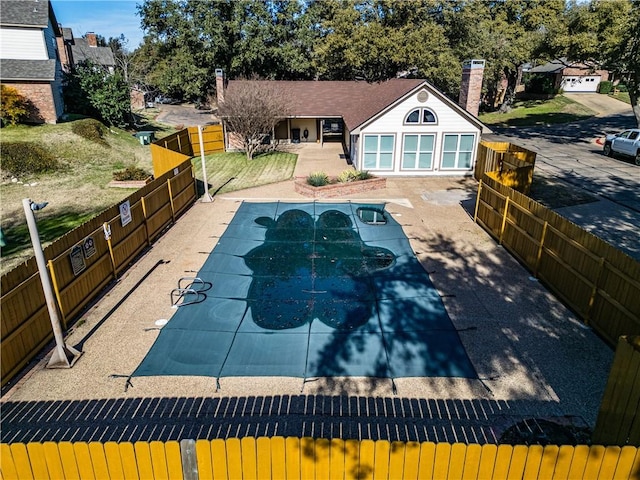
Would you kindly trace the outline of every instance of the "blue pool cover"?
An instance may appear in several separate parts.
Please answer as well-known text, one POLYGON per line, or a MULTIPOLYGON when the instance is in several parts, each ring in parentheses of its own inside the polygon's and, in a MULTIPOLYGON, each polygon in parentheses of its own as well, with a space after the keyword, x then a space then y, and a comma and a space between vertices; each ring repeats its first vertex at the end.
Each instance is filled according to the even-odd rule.
POLYGON ((243 203, 240 207, 213 251, 197 275, 207 286, 193 285, 202 290, 201 302, 182 306, 162 329, 155 343, 132 376, 171 375, 224 376, 285 376, 306 378, 335 376, 394 377, 478 377, 436 290, 412 250, 402 228, 380 204, 342 203, 243 203))

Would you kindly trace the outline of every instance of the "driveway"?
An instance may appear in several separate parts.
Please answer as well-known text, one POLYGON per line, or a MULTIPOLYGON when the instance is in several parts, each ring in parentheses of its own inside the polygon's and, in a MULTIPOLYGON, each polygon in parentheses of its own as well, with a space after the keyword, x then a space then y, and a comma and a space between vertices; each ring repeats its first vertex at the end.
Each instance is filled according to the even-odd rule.
POLYGON ((543 183, 567 188, 577 200, 564 205, 550 207, 565 217, 640 261, 640 168, 625 158, 610 158, 603 155, 601 141, 605 134, 635 127, 635 118, 630 106, 604 95, 594 94, 571 94, 571 98, 582 103, 597 112, 596 116, 589 120, 567 124, 535 127, 494 128, 494 134, 482 137, 490 141, 507 141, 537 152, 532 196, 537 199, 536 192, 543 183))
POLYGON ((215 116, 216 110, 197 110, 194 104, 186 104, 174 105, 156 104, 156 107, 160 109, 160 113, 156 118, 157 121, 175 126, 179 125, 188 126, 204 125, 218 123, 219 119, 215 116))

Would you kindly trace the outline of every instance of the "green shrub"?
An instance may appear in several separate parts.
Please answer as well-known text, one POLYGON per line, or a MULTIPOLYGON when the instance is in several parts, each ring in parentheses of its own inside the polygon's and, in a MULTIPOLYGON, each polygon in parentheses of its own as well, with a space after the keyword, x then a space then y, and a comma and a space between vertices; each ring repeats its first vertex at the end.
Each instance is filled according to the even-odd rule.
POLYGON ((27 118, 29 113, 27 99, 22 95, 13 87, 8 87, 4 85, 0 85, 0 95, 2 99, 0 103, 0 118, 12 126, 27 118))
POLYGON ((626 85, 622 84, 619 84, 615 87, 617 88, 619 92, 628 92, 628 87, 626 85))
POLYGON ((356 170, 348 169, 340 173, 341 174, 337 177, 337 181, 341 183, 352 182, 358 180, 358 173, 356 170))
POLYGON ((21 176, 27 174, 35 174, 54 171, 58 169, 60 165, 56 157, 48 150, 40 145, 27 142, 3 142, 2 147, 2 157, 1 170, 15 176, 21 176))
POLYGON ((312 172, 307 178, 307 183, 312 186, 323 186, 329 184, 329 178, 327 174, 323 172, 312 172))
POLYGON ((138 181, 145 180, 151 175, 143 169, 135 166, 130 166, 125 169, 120 171, 113 172, 113 179, 117 181, 138 181))
POLYGON ((612 91, 613 87, 613 83, 610 81, 601 81, 598 88, 598 92, 601 94, 608 94, 612 91))
POLYGON ((363 171, 357 171, 358 175, 358 180, 365 180, 370 179, 374 177, 375 176, 368 171, 361 170, 363 171))
POLYGON ((104 136, 107 131, 106 127, 98 121, 90 118, 79 120, 73 123, 72 128, 72 132, 90 141, 109 147, 109 145, 105 140, 104 136))

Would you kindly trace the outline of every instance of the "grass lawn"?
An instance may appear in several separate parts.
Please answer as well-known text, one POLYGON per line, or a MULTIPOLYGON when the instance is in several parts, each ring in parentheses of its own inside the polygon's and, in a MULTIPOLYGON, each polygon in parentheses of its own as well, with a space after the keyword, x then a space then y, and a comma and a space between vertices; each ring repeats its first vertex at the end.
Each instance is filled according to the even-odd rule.
MULTIPOLYGON (((292 177, 298 155, 282 152, 276 152, 259 155, 248 162, 244 153, 234 152, 228 152, 208 155, 205 158, 208 184, 210 185, 209 192, 213 195, 283 181, 292 177)), ((203 179, 201 157, 195 157, 193 161, 197 179, 203 179)))
POLYGON ((596 113, 588 108, 561 95, 548 100, 535 100, 517 101, 511 111, 506 113, 493 112, 479 115, 480 121, 490 126, 492 125, 504 127, 513 126, 521 126, 544 125, 566 123, 586 119, 592 117, 596 113))
MULTIPOLYGON (((150 149, 139 142, 131 133, 124 130, 114 129, 106 135, 107 147, 85 139, 72 132, 73 121, 51 125, 5 127, 1 131, 0 142, 23 141, 33 142, 45 147, 57 157, 62 166, 58 172, 29 176, 14 179, 3 172, 0 184, 0 222, 6 245, 0 249, 0 273, 4 274, 33 255, 21 199, 29 198, 36 202, 49 201, 48 207, 36 213, 39 233, 44 246, 131 194, 135 190, 107 187, 113 177, 113 172, 134 165, 152 173, 150 149)), ((244 154, 235 153, 210 155, 206 159, 211 194, 235 190, 280 181, 291 177, 297 159, 296 155, 278 152, 257 157, 251 162, 247 162, 244 154)), ((172 127, 152 125, 157 128, 143 127, 144 131, 154 129, 159 139, 176 130, 172 127)), ((198 179, 202 179, 200 157, 194 159, 198 179)))

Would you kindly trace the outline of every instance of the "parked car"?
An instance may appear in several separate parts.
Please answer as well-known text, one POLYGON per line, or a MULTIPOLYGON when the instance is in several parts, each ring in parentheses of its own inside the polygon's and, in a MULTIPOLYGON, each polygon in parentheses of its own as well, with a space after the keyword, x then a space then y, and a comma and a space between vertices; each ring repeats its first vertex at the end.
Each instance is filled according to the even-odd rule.
POLYGON ((640 129, 629 129, 619 134, 606 136, 603 149, 604 154, 611 157, 615 154, 619 154, 634 158, 636 165, 640 166, 640 129))
POLYGON ((155 103, 160 104, 172 104, 170 105, 180 104, 180 100, 168 97, 163 96, 161 95, 162 96, 157 96, 155 99, 155 103))

